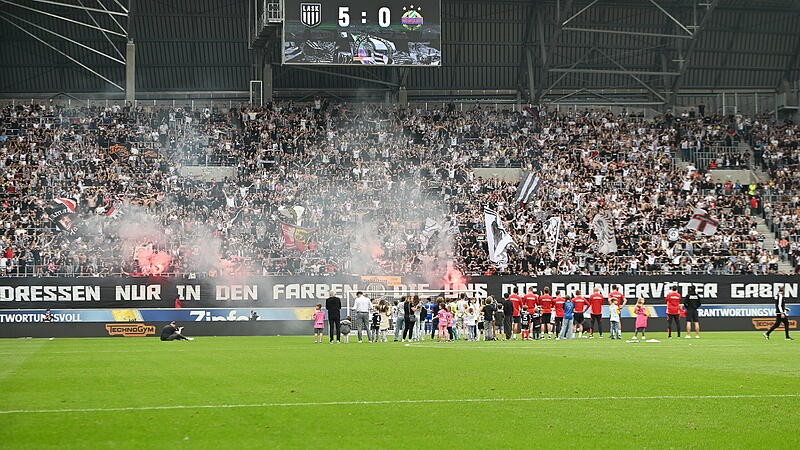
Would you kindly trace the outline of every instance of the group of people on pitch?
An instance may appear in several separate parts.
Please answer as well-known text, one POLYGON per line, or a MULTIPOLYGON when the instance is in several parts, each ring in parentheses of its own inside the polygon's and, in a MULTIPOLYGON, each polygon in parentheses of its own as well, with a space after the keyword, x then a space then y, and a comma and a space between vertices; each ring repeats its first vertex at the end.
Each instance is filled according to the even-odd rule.
MULTIPOLYGON (((468 298, 463 294, 457 299, 432 298, 424 303, 416 296, 404 297, 390 305, 385 301, 371 300, 358 291, 354 307, 355 321, 349 316, 339 320, 340 301, 333 292, 326 302, 330 332, 330 342, 339 341, 344 333, 346 343, 351 329, 355 329, 360 343, 363 330, 371 342, 387 342, 390 328, 394 327, 394 341, 423 341, 427 335, 441 343, 461 339, 470 341, 563 339, 603 337, 603 306, 608 303, 610 338, 622 339, 621 315, 628 301, 615 284, 607 297, 596 287, 590 296, 584 297, 580 291, 570 298, 562 291, 553 296, 547 286, 540 295, 531 288, 522 297, 517 288, 499 300, 490 296, 485 299, 468 298)), ((686 316, 686 338, 690 338, 693 324, 695 337, 700 338, 699 309, 702 303, 692 286, 685 299, 673 288, 665 297, 668 324, 667 331, 669 339, 675 333, 681 337, 680 316, 686 316)), ((650 311, 640 297, 632 309, 636 319, 633 340, 645 339, 650 311)), ((321 342, 325 316, 318 304, 315 311, 315 342, 321 342)))
MULTIPOLYGON (((566 296, 562 290, 553 296, 547 286, 540 295, 535 293, 533 288, 529 288, 528 293, 521 297, 517 288, 497 302, 491 296, 484 300, 481 310, 483 322, 477 327, 483 340, 516 339, 526 340, 592 338, 597 334, 599 338, 603 338, 603 306, 608 304, 610 339, 622 339, 621 315, 628 301, 615 284, 608 296, 603 295, 598 288, 594 288, 593 293, 585 298, 579 290, 573 297, 566 296), (587 312, 589 324, 585 324, 587 312)), ((700 338, 699 316, 698 312, 701 302, 692 287, 685 300, 674 288, 666 297, 668 324, 668 337, 672 337, 673 330, 680 337, 680 315, 686 315, 687 338, 690 338, 691 327, 694 323, 695 338, 700 338)), ((643 298, 639 298, 632 311, 636 318, 633 340, 646 339, 648 319, 651 314, 643 298)), ((475 339, 474 333, 470 332, 470 339, 475 339)))

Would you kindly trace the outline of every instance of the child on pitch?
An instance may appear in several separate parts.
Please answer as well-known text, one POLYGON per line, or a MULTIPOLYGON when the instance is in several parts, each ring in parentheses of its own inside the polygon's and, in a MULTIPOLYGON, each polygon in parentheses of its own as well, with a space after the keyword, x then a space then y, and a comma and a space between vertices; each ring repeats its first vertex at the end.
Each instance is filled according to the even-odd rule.
POLYGON ((450 314, 446 307, 444 303, 440 303, 438 313, 438 335, 437 340, 438 342, 447 341, 449 337, 448 329, 449 317, 450 314))
POLYGON ((503 326, 504 322, 505 314, 504 308, 502 304, 498 303, 496 312, 495 313, 495 320, 494 324, 496 331, 494 335, 499 337, 498 340, 505 340, 503 326))
POLYGON ((322 343, 322 339, 323 335, 325 318, 325 313, 322 309, 322 305, 318 303, 315 307, 315 310, 313 314, 314 326, 314 343, 322 343))
POLYGON ((542 319, 541 309, 540 306, 536 305, 530 319, 531 324, 531 328, 533 336, 532 339, 537 340, 541 339, 542 319))
POLYGON ((370 327, 371 329, 371 342, 378 342, 379 338, 380 327, 381 319, 381 313, 377 309, 372 312, 370 327))
POLYGON ((477 316, 474 307, 469 306, 464 316, 464 323, 466 328, 469 341, 475 341, 477 338, 477 316))
POLYGON ((646 339, 646 331, 649 313, 646 307, 644 306, 645 302, 644 298, 640 297, 637 301, 634 311, 636 315, 635 329, 635 333, 633 337, 634 340, 638 340, 638 335, 640 331, 642 334, 642 339, 646 339))
POLYGON ((380 323, 380 337, 382 342, 387 342, 387 333, 390 326, 390 316, 391 312, 390 308, 388 304, 384 304, 380 309, 381 320, 380 323))
POLYGON ((340 330, 345 344, 349 343, 349 336, 351 332, 352 321, 350 316, 346 316, 344 320, 340 321, 340 330))
POLYGON ((524 340, 530 340, 530 324, 531 316, 529 312, 527 306, 523 306, 520 312, 520 317, 521 339, 524 340))
POLYGON ((620 316, 621 309, 619 305, 619 299, 613 299, 609 307, 610 322, 611 328, 611 339, 621 339, 620 324, 621 321, 620 316))
POLYGON ((455 325, 457 310, 455 303, 450 302, 447 307, 449 314, 448 328, 449 340, 453 342, 456 338, 456 334, 455 325))

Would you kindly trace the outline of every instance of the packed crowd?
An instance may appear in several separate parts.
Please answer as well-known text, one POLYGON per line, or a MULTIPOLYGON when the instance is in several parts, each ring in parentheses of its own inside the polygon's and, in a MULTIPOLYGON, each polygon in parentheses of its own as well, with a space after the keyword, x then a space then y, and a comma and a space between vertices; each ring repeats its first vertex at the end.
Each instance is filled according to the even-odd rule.
MULTIPOLYGON (((271 274, 409 274, 454 268, 465 274, 508 272, 525 274, 704 273, 775 273, 776 254, 765 247, 751 217, 750 199, 770 186, 746 187, 713 183, 706 170, 676 168, 674 161, 683 142, 724 138, 732 126, 721 118, 661 117, 654 120, 602 111, 569 112, 540 111, 535 121, 527 113, 476 108, 462 111, 448 105, 438 110, 397 109, 371 105, 330 104, 320 99, 310 104, 281 103, 216 112, 207 109, 102 107, 71 109, 48 105, 9 105, 0 110, 0 166, 3 172, 0 217, 0 272, 8 274, 71 275, 107 275, 143 273, 135 249, 143 247, 170 255, 169 273, 212 274, 230 271, 271 274), (516 243, 507 268, 500 270, 487 259, 482 207, 498 209, 516 243), (527 206, 513 203, 517 182, 481 177, 474 167, 516 167, 537 172, 544 182, 527 206), (76 198, 82 230, 76 234, 58 232, 43 211, 47 202, 57 197, 76 198), (599 210, 611 216, 619 251, 606 255, 598 253, 589 222, 599 210), (313 244, 303 251, 286 248, 281 223, 289 219, 279 211, 302 205, 304 212, 288 221, 311 232, 313 244), (683 227, 695 207, 703 207, 722 222, 718 233, 707 238, 690 232, 670 233, 683 227), (181 169, 194 164, 231 166, 230 176, 218 181, 184 175, 181 169), (556 246, 545 240, 542 223, 553 214, 564 218, 556 246), (104 202, 114 205, 120 214, 106 218, 95 213, 104 202)), ((776 177, 783 186, 794 182, 789 176, 776 177)), ((772 158, 773 150, 764 150, 765 160, 772 158)))
POLYGON ((767 222, 778 239, 779 252, 787 257, 795 267, 800 267, 800 126, 790 122, 786 122, 779 124, 763 124, 753 129, 751 136, 754 152, 763 169, 770 175, 771 181, 765 188, 764 214, 767 222))

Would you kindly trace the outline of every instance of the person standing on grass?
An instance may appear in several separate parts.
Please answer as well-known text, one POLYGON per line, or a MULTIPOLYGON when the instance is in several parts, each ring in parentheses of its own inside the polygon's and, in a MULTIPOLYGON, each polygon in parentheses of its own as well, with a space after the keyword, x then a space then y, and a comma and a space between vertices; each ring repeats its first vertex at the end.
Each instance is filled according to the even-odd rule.
POLYGON ((329 293, 329 297, 326 301, 325 306, 327 312, 329 327, 330 341, 331 345, 334 341, 334 332, 335 330, 336 343, 340 342, 341 336, 340 322, 341 300, 338 296, 337 298, 335 291, 331 290, 329 293))
POLYGON ((547 338, 551 340, 553 330, 551 321, 553 302, 553 298, 550 294, 550 287, 544 287, 542 295, 539 296, 538 302, 541 308, 542 320, 542 336, 547 333, 547 338))
POLYGON ((381 305, 379 309, 380 315, 381 316, 380 323, 380 337, 382 342, 387 342, 387 338, 388 330, 390 326, 390 322, 391 308, 387 301, 381 305))
POLYGON ((513 316, 514 304, 509 295, 503 301, 503 309, 505 313, 503 321, 503 330, 505 335, 505 339, 509 341, 512 337, 513 329, 513 316))
POLYGON ((399 337, 404 331, 405 312, 404 309, 406 298, 402 297, 400 301, 396 301, 393 307, 394 331, 394 342, 397 342, 399 337))
MULTIPOLYGON (((527 306, 529 314, 533 314, 534 310, 538 303, 538 295, 535 294, 533 287, 529 287, 528 290, 523 299, 525 307, 527 306)), ((529 337, 531 334, 533 330, 529 330, 529 337)))
POLYGON ((694 286, 689 286, 687 296, 684 302, 684 307, 686 314, 686 338, 691 338, 691 327, 694 323, 695 338, 700 338, 699 309, 702 304, 694 286))
POLYGON ((554 300, 555 328, 555 334, 559 337, 564 317, 564 312, 563 308, 565 303, 564 295, 563 291, 560 291, 557 296, 554 300))
POLYGON ((372 302, 365 296, 364 296, 362 291, 357 291, 353 309, 354 309, 356 316, 356 325, 358 340, 359 344, 363 341, 361 336, 362 330, 366 332, 368 342, 371 341, 370 328, 370 312, 372 308, 372 302))
POLYGON ((583 338, 583 330, 584 314, 586 310, 587 304, 587 300, 581 295, 581 291, 577 291, 575 296, 572 300, 574 307, 574 316, 575 332, 579 338, 583 338))
MULTIPOLYGON (((616 300, 620 310, 622 310, 627 303, 625 296, 621 293, 619 285, 612 285, 612 291, 609 293, 608 298, 609 304, 611 304, 613 300, 616 300)), ((621 321, 619 324, 619 330, 621 333, 621 321)))
POLYGON ((505 320, 505 313, 504 309, 503 300, 501 299, 495 306, 495 313, 494 322, 495 330, 493 330, 494 334, 497 338, 497 340, 503 340, 503 324, 505 320))
POLYGON ((609 307, 610 325, 610 329, 611 339, 621 339, 621 333, 620 328, 621 316, 620 318, 621 309, 619 305, 619 301, 616 299, 612 299, 609 307))
POLYGON ((591 310, 590 338, 594 338, 595 329, 599 331, 599 337, 603 338, 602 321, 602 306, 604 302, 604 298, 598 287, 595 287, 593 293, 588 300, 591 310))
MULTIPOLYGON (((425 313, 424 324, 425 328, 424 330, 424 334, 431 333, 431 338, 432 340, 435 333, 435 328, 433 322, 434 310, 435 306, 430 297, 427 302, 423 304, 424 308, 423 309, 425 313)), ((420 337, 424 340, 421 334, 420 337)), ((415 299, 417 298, 415 295, 415 299)))
POLYGON ((318 303, 315 307, 315 310, 313 314, 314 328, 314 343, 322 343, 324 328, 325 317, 325 313, 322 309, 322 305, 318 303))
POLYGON ((566 298, 563 304, 563 312, 561 330, 559 335, 559 339, 574 339, 573 325, 574 313, 574 304, 570 298, 566 298))
POLYGON ((411 297, 407 297, 399 304, 403 306, 402 316, 400 315, 400 311, 398 311, 398 319, 403 316, 404 328, 401 337, 401 342, 411 341, 414 337, 414 330, 416 322, 416 312, 417 304, 413 301, 411 297))
POLYGON ((787 316, 790 310, 786 306, 784 295, 784 289, 782 286, 775 295, 776 321, 767 332, 764 333, 764 337, 769 341, 771 332, 783 324, 786 340, 794 340, 789 335, 789 324, 787 316))
POLYGON ((666 296, 665 300, 667 307, 667 317, 668 325, 667 323, 668 338, 672 338, 673 323, 674 321, 674 328, 677 332, 677 337, 680 338, 680 325, 681 295, 676 290, 674 285, 666 296))
POLYGON ((533 312, 530 318, 531 324, 532 340, 541 340, 542 324, 542 319, 541 310, 540 306, 536 305, 533 312))
POLYGON ((413 340, 416 341, 424 341, 427 333, 425 326, 426 326, 425 322, 428 317, 430 313, 424 306, 419 297, 416 294, 413 298, 413 308, 418 312, 419 316, 416 325, 416 331, 411 333, 414 335, 413 340))
POLYGON ((521 315, 523 300, 518 294, 519 290, 515 287, 512 291, 512 295, 509 296, 509 300, 511 301, 512 305, 512 316, 513 336, 514 340, 518 339, 518 336, 520 332, 521 324, 521 315))
POLYGON ((370 325, 371 333, 370 342, 378 342, 380 337, 381 312, 378 306, 374 306, 371 315, 371 320, 370 325))
POLYGON ((494 328, 494 323, 493 325, 495 311, 494 306, 494 301, 492 296, 488 296, 482 310, 483 314, 484 332, 484 340, 489 341, 493 340, 494 334, 493 332, 494 328))
POLYGON ((440 303, 437 313, 438 337, 437 342, 447 341, 449 339, 448 326, 448 312, 446 307, 444 303, 440 303))
POLYGON ((433 303, 432 310, 432 316, 431 339, 434 339, 439 326, 439 315, 440 303, 444 300, 440 297, 433 303))
POLYGON ((531 315, 528 311, 528 306, 523 306, 520 316, 520 326, 522 331, 521 336, 521 340, 530 340, 530 335, 531 315))
POLYGON ((646 339, 646 331, 649 313, 646 307, 644 306, 645 302, 644 298, 640 297, 634 309, 634 312, 636 316, 634 340, 638 340, 638 333, 641 332, 642 334, 642 339, 646 339))

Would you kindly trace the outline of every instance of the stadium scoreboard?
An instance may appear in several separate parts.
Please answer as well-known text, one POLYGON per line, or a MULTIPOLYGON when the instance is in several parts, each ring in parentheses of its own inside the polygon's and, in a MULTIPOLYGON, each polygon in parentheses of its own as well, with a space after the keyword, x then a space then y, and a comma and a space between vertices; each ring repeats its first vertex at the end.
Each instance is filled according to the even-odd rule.
POLYGON ((283 64, 344 65, 428 66, 441 66, 441 0, 406 1, 388 0, 384 2, 371 0, 342 0, 311 2, 294 0, 284 0, 284 16, 282 58, 283 64))

